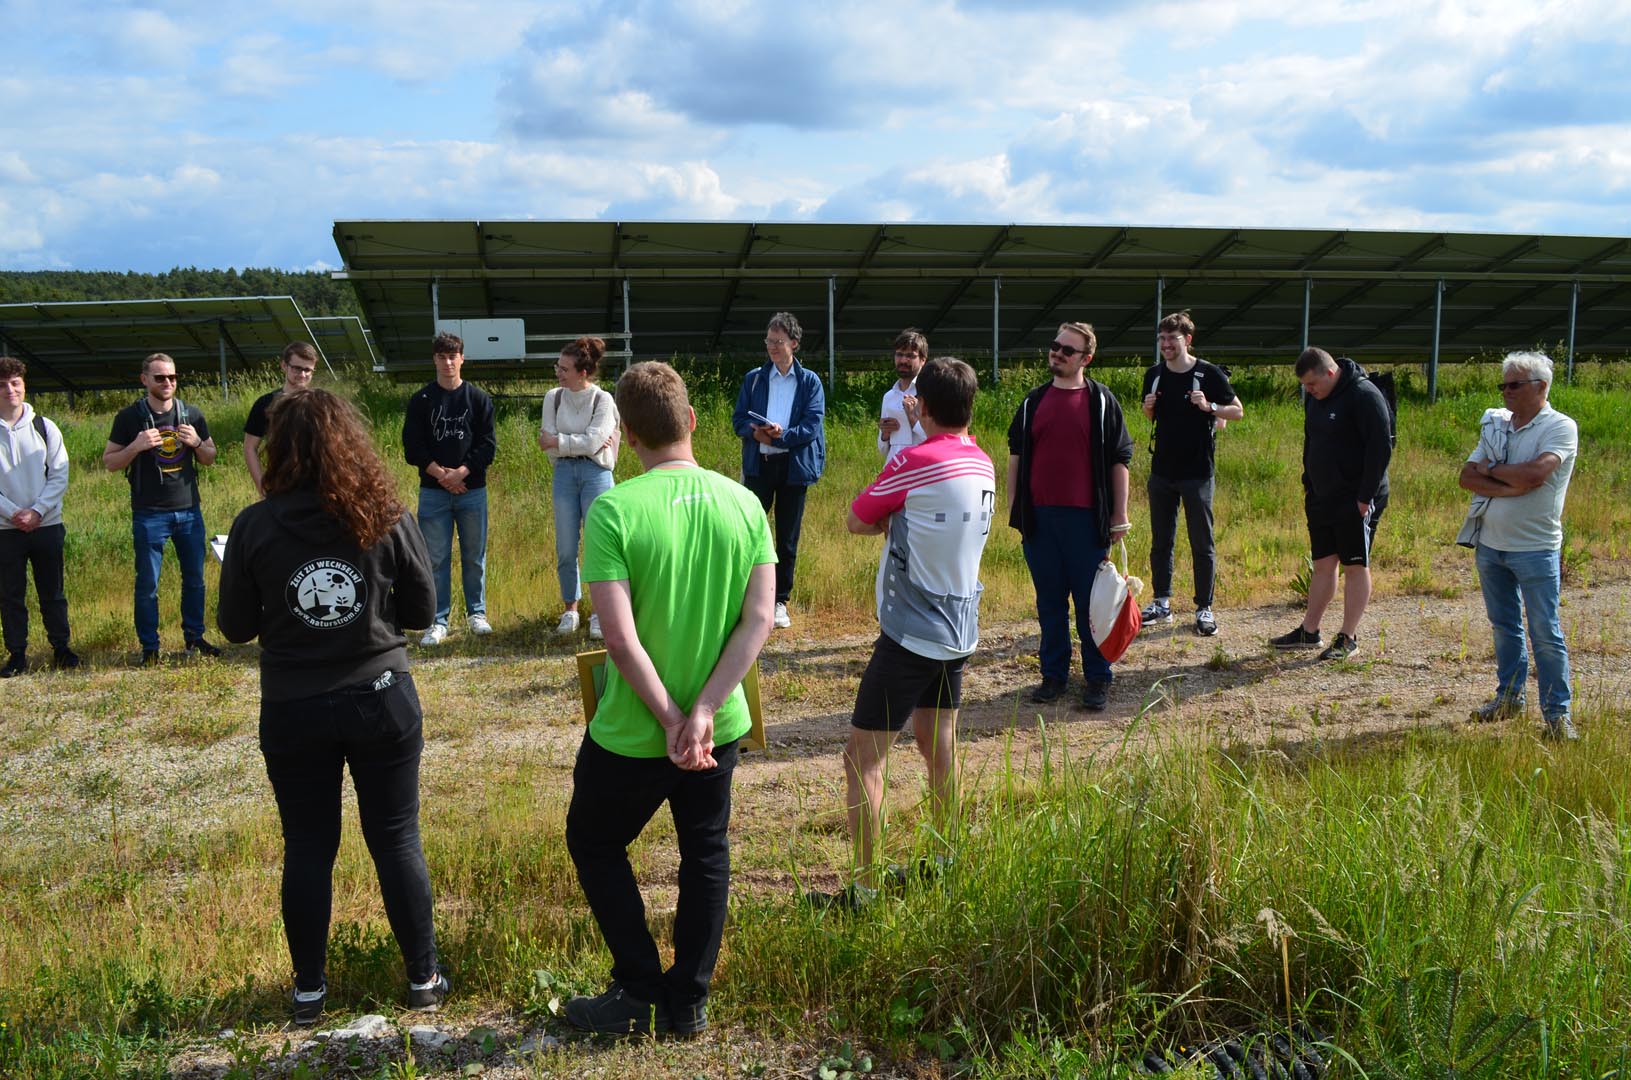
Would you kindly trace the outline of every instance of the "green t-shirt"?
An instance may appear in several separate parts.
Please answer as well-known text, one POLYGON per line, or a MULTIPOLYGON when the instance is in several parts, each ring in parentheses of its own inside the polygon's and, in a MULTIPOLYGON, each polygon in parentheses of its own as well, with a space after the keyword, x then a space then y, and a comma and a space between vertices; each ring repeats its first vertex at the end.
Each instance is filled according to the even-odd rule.
MULTIPOLYGON (((700 467, 657 468, 618 484, 595 499, 584 527, 583 579, 587 582, 629 580, 636 632, 665 686, 682 709, 689 710, 707 681, 739 619, 751 568, 777 561, 765 514, 756 497, 737 482, 700 467)), ((604 690, 588 733, 604 749, 630 758, 665 757, 666 736, 650 710, 610 663, 604 690)), ((738 685, 716 715, 714 739, 720 745, 741 737, 750 729, 750 718, 743 692, 738 685)))

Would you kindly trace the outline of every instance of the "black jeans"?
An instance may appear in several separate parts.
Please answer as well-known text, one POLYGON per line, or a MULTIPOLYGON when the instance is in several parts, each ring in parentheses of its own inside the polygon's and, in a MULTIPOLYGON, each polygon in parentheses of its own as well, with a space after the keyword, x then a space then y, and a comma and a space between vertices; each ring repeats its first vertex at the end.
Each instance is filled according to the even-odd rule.
POLYGON ((282 889, 282 909, 297 989, 310 991, 323 987, 331 909, 332 870, 340 842, 342 769, 349 764, 364 837, 376 867, 387 915, 412 982, 428 982, 437 970, 431 889, 419 833, 418 771, 423 744, 421 706, 410 675, 394 672, 392 683, 378 690, 367 684, 291 701, 262 701, 259 740, 281 817, 285 849, 282 889))
POLYGON ((1197 609, 1212 607, 1216 560, 1214 540, 1214 522, 1213 507, 1214 481, 1212 477, 1172 480, 1151 473, 1147 485, 1151 523, 1151 562, 1153 593, 1155 598, 1170 597, 1178 511, 1181 501, 1191 550, 1194 578, 1194 601, 1197 609))
POLYGON ((0 621, 6 650, 11 653, 23 653, 27 649, 29 622, 26 600, 26 577, 28 565, 32 564, 36 592, 48 641, 57 650, 67 649, 70 644, 68 609, 64 588, 65 527, 59 523, 26 532, 14 528, 0 529, 0 621))
POLYGON ((744 477, 744 483, 759 499, 763 508, 769 512, 774 505, 774 528, 777 559, 775 601, 787 603, 793 587, 796 559, 808 486, 787 483, 791 454, 761 456, 759 476, 744 477))
POLYGON ((582 888, 613 958, 612 977, 635 997, 650 1004, 665 1000, 677 1014, 705 999, 719 952, 726 917, 730 876, 728 829, 733 771, 738 759, 737 741, 714 748, 716 768, 703 772, 681 770, 665 758, 629 758, 604 749, 586 735, 575 762, 573 793, 566 824, 567 843, 582 888), (678 896, 673 930, 674 963, 665 973, 646 922, 644 903, 627 857, 627 849, 666 800, 670 806, 679 851, 678 896))

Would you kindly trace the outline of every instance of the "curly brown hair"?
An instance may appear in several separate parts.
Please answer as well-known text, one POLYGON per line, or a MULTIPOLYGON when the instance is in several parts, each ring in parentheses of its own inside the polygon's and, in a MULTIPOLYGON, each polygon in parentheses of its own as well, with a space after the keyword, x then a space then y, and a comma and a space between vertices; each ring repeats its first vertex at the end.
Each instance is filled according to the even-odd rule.
POLYGON ((275 398, 268 412, 268 431, 261 448, 265 458, 264 488, 269 496, 313 487, 323 508, 349 532, 359 547, 366 550, 384 539, 405 511, 388 471, 373 444, 367 422, 351 402, 327 390, 314 388, 286 391, 275 398))

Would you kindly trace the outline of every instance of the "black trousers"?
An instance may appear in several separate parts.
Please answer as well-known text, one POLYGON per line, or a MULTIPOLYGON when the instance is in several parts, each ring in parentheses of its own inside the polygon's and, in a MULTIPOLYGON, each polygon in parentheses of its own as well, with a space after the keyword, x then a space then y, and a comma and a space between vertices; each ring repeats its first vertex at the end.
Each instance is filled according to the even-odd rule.
POLYGON ((1214 481, 1213 477, 1193 478, 1176 481, 1151 473, 1147 483, 1151 524, 1151 557, 1153 597, 1171 597, 1174 554, 1178 509, 1182 505, 1191 551, 1194 581, 1194 600, 1197 610, 1212 607, 1216 561, 1213 507, 1214 481))
POLYGON ((714 748, 716 768, 702 772, 681 770, 665 758, 629 758, 604 749, 586 735, 576 760, 573 793, 566 824, 567 843, 581 886, 613 958, 612 977, 635 997, 650 1004, 666 1000, 677 1015, 705 999, 718 956, 726 916, 730 876, 728 829, 733 771, 738 759, 737 741, 714 748), (646 922, 644 905, 626 850, 666 800, 673 818, 680 857, 678 876, 679 891, 673 931, 674 962, 665 973, 646 922))
POLYGON ((60 523, 26 532, 14 528, 0 529, 0 625, 6 650, 11 653, 23 653, 27 650, 29 622, 26 600, 27 567, 32 564, 36 592, 48 641, 55 650, 67 649, 70 644, 68 608, 64 587, 65 526, 60 523))
POLYGON ((342 769, 350 766, 363 834, 375 865, 387 915, 412 982, 427 983, 437 970, 431 889, 419 833, 418 771, 423 744, 421 706, 410 675, 394 673, 392 684, 378 690, 369 684, 290 701, 262 701, 259 740, 281 817, 285 850, 282 884, 282 910, 297 989, 312 991, 324 986, 332 896, 332 870, 340 842, 342 769))
POLYGON ((775 600, 780 603, 788 602, 793 587, 797 553, 808 486, 787 483, 791 454, 761 456, 759 476, 744 477, 744 484, 758 497, 765 511, 774 510, 775 543, 777 558, 775 600))

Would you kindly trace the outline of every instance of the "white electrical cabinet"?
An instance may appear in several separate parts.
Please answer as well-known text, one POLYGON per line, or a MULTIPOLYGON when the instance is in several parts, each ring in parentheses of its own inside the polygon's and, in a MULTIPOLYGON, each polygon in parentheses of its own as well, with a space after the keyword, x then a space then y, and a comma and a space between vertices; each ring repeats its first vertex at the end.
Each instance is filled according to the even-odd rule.
POLYGON ((444 320, 435 322, 435 333, 449 332, 459 336, 464 341, 464 357, 470 361, 520 361, 527 355, 524 319, 482 319, 444 320))

